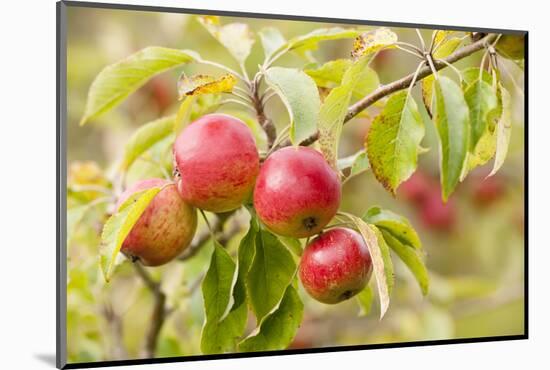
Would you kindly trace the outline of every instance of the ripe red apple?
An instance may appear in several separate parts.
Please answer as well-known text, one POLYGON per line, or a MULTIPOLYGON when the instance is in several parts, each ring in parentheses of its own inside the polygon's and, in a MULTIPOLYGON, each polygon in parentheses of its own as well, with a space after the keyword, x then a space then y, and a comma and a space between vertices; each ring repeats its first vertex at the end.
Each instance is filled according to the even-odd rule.
POLYGON ((428 228, 439 231, 450 231, 454 228, 456 221, 456 208, 452 199, 449 199, 446 204, 442 201, 439 189, 430 193, 423 203, 420 212, 422 223, 428 228))
POLYGON ((254 206, 261 221, 274 232, 280 235, 301 238, 310 236, 319 233, 330 221, 334 216, 339 208, 341 197, 341 183, 338 175, 329 165, 320 153, 313 149, 306 147, 286 147, 271 154, 264 163, 260 171, 254 192, 254 206))
POLYGON ((139 259, 145 266, 159 266, 172 260, 188 247, 195 233, 197 224, 196 209, 184 202, 176 189, 176 185, 165 180, 153 178, 137 182, 123 193, 117 203, 117 209, 134 193, 155 187, 162 187, 166 185, 154 198, 142 214, 122 244, 121 251, 130 258, 139 259))
POLYGON ((322 303, 333 304, 349 299, 364 289, 368 282, 372 273, 372 261, 368 248, 360 234, 354 230, 343 228, 333 228, 321 234, 307 245, 302 255, 299 270, 299 276, 303 286, 311 296, 322 303))
POLYGON ((175 165, 179 174, 177 181, 178 190, 185 201, 194 206, 212 212, 226 212, 237 208, 243 204, 251 195, 256 177, 259 171, 259 156, 252 132, 245 123, 231 116, 222 114, 210 114, 197 119, 184 129, 177 139, 174 145, 174 153, 175 165))

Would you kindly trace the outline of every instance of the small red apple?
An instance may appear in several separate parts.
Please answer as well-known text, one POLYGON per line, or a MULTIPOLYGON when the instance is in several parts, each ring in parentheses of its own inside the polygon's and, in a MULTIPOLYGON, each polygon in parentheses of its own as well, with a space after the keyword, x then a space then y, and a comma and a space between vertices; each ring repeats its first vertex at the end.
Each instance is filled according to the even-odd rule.
POLYGON ((433 180, 420 171, 416 171, 408 180, 401 184, 398 190, 398 194, 402 196, 406 200, 412 203, 417 206, 419 206, 428 198, 429 194, 436 185, 433 182, 433 180))
POLYGON ((420 212, 422 222, 427 227, 434 230, 443 231, 449 231, 454 228, 456 221, 456 208, 454 202, 450 199, 445 203, 443 202, 439 191, 435 191, 430 193, 423 203, 420 212))
POLYGON ((303 286, 311 296, 322 303, 333 304, 349 299, 365 288, 371 276, 373 267, 371 257, 368 248, 360 234, 354 230, 343 228, 333 228, 321 234, 307 245, 301 258, 299 269, 299 276, 303 286))
POLYGON ((256 177, 259 171, 259 156, 252 132, 246 124, 232 116, 221 114, 209 114, 198 119, 186 127, 178 137, 174 145, 174 153, 175 165, 179 174, 177 181, 179 192, 184 200, 194 206, 208 211, 220 213, 235 209, 242 205, 251 195, 256 177))
POLYGON ((503 196, 505 192, 505 185, 502 180, 498 178, 493 176, 481 180, 477 180, 474 186, 473 191, 473 198, 477 206, 481 207, 485 207, 489 206, 495 202, 503 196))
POLYGON ((159 266, 172 260, 188 247, 194 235, 197 224, 196 210, 182 200, 175 185, 166 180, 153 178, 137 182, 123 193, 117 203, 117 209, 134 193, 155 187, 165 187, 156 195, 142 214, 122 244, 121 251, 130 258, 139 259, 145 266, 159 266))
POLYGON ((319 233, 330 221, 334 216, 339 208, 341 197, 341 183, 338 175, 330 166, 319 152, 311 148, 305 147, 286 147, 271 154, 264 163, 260 171, 254 192, 254 206, 261 221, 271 230, 280 235, 301 238, 310 236, 319 233))

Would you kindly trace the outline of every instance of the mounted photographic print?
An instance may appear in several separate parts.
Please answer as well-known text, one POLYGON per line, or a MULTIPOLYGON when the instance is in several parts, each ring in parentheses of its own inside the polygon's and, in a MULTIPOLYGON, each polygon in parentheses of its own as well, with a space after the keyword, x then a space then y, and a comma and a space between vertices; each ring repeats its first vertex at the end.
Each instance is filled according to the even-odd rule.
POLYGON ((381 20, 350 20, 92 3, 58 2, 58 368, 69 368, 426 345, 527 338, 526 149, 527 129, 526 112, 527 32, 519 31, 386 23, 381 20))

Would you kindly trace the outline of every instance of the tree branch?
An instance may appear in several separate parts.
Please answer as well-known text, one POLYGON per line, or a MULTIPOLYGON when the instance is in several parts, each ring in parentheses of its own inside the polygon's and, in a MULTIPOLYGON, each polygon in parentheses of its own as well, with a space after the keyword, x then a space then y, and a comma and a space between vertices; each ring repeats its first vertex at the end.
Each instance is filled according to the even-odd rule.
MULTIPOLYGON (((408 88, 414 77, 414 72, 402 78, 379 87, 371 93, 349 107, 344 123, 349 121, 361 112, 383 98, 395 92, 408 88)), ((446 58, 442 60, 434 60, 434 66, 437 71, 447 67, 447 63, 451 64, 463 59, 484 48, 495 40, 499 34, 490 34, 471 44, 465 46, 457 50, 446 58)), ((432 70, 428 65, 419 70, 415 84, 432 74, 432 70)), ((305 146, 310 145, 318 139, 319 133, 317 132, 300 143, 300 145, 305 146)), ((280 145, 280 147, 291 145, 291 143, 287 140, 280 145)))
POLYGON ((140 263, 136 261, 133 264, 138 274, 141 278, 148 289, 153 293, 154 301, 154 306, 149 328, 146 336, 146 340, 144 350, 144 356, 148 358, 154 358, 159 335, 166 318, 166 296, 162 291, 159 283, 155 281, 140 263))
POLYGON ((275 140, 277 135, 276 128, 272 120, 265 114, 263 97, 260 93, 260 81, 261 76, 257 75, 252 84, 252 102, 257 115, 258 121, 261 126, 266 134, 267 140, 268 148, 271 148, 275 140))

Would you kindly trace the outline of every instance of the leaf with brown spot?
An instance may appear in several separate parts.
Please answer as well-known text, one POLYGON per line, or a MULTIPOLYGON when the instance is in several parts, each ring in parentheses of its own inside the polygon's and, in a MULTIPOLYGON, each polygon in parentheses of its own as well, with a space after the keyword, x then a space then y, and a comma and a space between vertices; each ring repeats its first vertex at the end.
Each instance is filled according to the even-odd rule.
POLYGON ((180 100, 185 96, 193 96, 207 94, 227 92, 231 92, 237 81, 233 75, 227 74, 219 78, 216 78, 212 76, 204 75, 196 75, 188 78, 185 74, 182 74, 178 80, 177 87, 180 100))
POLYGON ((368 132, 365 143, 370 165, 377 180, 388 190, 393 194, 401 183, 410 177, 417 167, 418 154, 421 142, 425 131, 423 122, 414 100, 405 90, 394 94, 389 98, 384 109, 374 120, 368 132))
POLYGON ((353 58, 357 58, 377 52, 382 49, 386 48, 393 47, 398 38, 396 34, 388 28, 380 28, 360 35, 354 40, 353 49, 351 54, 353 58))

